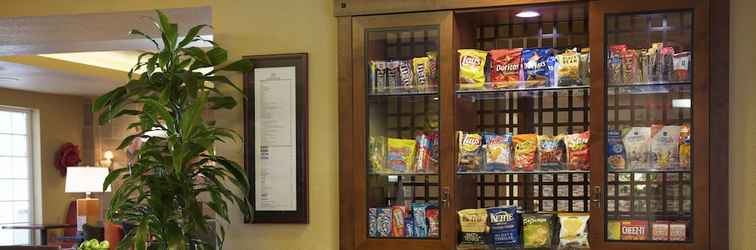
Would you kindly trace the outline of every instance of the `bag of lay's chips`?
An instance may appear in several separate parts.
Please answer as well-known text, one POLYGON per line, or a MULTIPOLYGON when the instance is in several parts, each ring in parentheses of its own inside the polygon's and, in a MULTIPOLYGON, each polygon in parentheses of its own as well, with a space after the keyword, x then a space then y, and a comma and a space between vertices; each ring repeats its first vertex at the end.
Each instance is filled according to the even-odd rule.
POLYGON ((556 60, 551 49, 547 48, 533 48, 529 49, 524 49, 522 53, 522 63, 524 68, 525 84, 523 87, 531 87, 552 86, 552 82, 554 78, 554 68, 556 65, 556 60))
POLYGON ((483 89, 485 82, 485 71, 484 69, 487 55, 486 51, 471 49, 458 49, 459 57, 459 68, 460 66, 459 75, 460 89, 483 89))

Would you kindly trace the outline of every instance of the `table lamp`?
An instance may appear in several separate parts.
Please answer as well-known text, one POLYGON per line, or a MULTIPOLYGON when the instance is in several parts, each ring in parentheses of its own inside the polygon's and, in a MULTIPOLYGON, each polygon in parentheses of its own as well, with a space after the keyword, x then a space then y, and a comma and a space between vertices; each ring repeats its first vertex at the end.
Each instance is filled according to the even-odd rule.
MULTIPOLYGON (((108 168, 100 167, 80 167, 68 167, 67 170, 65 189, 65 193, 86 193, 85 199, 76 199, 77 219, 77 225, 78 231, 82 231, 83 225, 88 223, 94 225, 98 220, 100 216, 100 206, 99 199, 90 197, 91 193, 96 192, 103 192, 103 184, 109 172, 108 168)), ((110 192, 111 188, 109 185, 105 192, 110 192)))

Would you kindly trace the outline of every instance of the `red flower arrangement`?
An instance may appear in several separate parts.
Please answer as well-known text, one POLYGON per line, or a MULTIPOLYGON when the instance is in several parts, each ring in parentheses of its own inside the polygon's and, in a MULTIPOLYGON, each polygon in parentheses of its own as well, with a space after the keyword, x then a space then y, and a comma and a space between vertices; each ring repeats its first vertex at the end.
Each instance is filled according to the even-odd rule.
POLYGON ((78 165, 81 161, 80 155, 80 151, 78 146, 71 143, 64 143, 60 148, 57 154, 55 162, 55 166, 61 174, 62 176, 66 176, 66 170, 68 166, 74 166, 78 165))

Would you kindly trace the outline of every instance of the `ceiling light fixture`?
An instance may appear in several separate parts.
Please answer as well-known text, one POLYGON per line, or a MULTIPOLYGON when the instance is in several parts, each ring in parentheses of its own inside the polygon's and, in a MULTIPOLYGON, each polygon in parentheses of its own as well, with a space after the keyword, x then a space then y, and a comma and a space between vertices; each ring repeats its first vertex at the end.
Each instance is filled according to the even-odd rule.
POLYGON ((540 13, 534 11, 530 11, 526 10, 527 11, 522 11, 517 13, 515 16, 522 18, 531 18, 540 16, 540 13))

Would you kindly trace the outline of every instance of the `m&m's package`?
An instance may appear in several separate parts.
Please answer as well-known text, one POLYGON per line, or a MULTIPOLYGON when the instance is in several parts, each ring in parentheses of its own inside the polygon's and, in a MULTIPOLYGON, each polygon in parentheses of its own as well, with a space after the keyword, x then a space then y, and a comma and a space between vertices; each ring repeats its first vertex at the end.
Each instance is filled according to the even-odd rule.
POLYGON ((491 236, 493 245, 497 247, 503 246, 508 247, 513 247, 520 246, 521 242, 520 231, 521 221, 521 217, 517 210, 517 207, 513 206, 508 206, 504 207, 494 207, 486 209, 490 226, 491 236))
POLYGON ((413 167, 414 157, 415 153, 416 141, 412 139, 408 139, 388 138, 387 142, 388 146, 387 155, 387 159, 386 163, 390 171, 397 172, 401 173, 409 171, 413 167))

